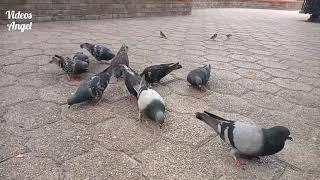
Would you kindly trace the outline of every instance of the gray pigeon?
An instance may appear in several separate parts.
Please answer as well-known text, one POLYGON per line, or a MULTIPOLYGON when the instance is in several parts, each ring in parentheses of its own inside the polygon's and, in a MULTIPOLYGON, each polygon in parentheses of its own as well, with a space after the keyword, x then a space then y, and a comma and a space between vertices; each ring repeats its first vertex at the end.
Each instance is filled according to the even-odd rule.
POLYGON ((240 122, 227 120, 223 118, 205 111, 203 113, 197 112, 196 117, 207 124, 214 129, 221 139, 227 143, 232 146, 231 154, 237 166, 241 166, 241 163, 237 156, 244 155, 250 157, 256 157, 263 156, 272 155, 280 151, 284 148, 285 142, 287 140, 294 140, 290 136, 290 132, 287 127, 280 126, 276 126, 268 129, 260 128, 255 126, 240 122))
POLYGON ((120 66, 125 78, 125 84, 130 94, 136 97, 136 98, 138 97, 137 90, 134 88, 139 86, 142 79, 139 74, 129 67, 121 64, 120 66))
POLYGON ((160 32, 160 37, 166 39, 167 39, 166 35, 161 31, 160 32))
POLYGON ((193 86, 200 88, 207 85, 208 81, 210 77, 211 67, 210 63, 209 65, 206 65, 193 70, 190 72, 189 73, 187 77, 187 81, 193 86))
POLYGON ((72 97, 71 97, 67 100, 67 104, 68 104, 70 109, 71 105, 91 100, 98 100, 96 104, 100 104, 99 103, 102 98, 104 91, 108 85, 112 73, 110 67, 108 67, 108 68, 92 77, 87 81, 85 81, 81 82, 77 90, 72 97))
POLYGON ((55 55, 49 63, 54 63, 58 65, 58 66, 62 68, 62 70, 68 74, 68 78, 69 80, 74 77, 69 75, 74 75, 83 73, 88 71, 89 63, 89 62, 81 60, 75 59, 72 60, 68 57, 65 58, 61 56, 57 55, 55 55))
POLYGON ((95 44, 97 45, 88 43, 84 43, 79 46, 82 48, 84 48, 88 50, 91 54, 93 56, 99 61, 103 60, 107 61, 112 59, 115 55, 113 54, 111 50, 101 45, 95 44))
POLYGON ((165 116, 165 103, 163 98, 154 90, 149 88, 144 84, 140 83, 140 85, 138 89, 137 86, 134 87, 138 94, 138 102, 139 116, 139 120, 141 120, 141 114, 152 120, 156 121, 158 123, 161 129, 164 122, 165 116))
POLYGON ((124 44, 122 46, 116 55, 113 59, 110 66, 112 67, 113 71, 113 75, 117 78, 121 77, 122 76, 122 72, 120 64, 122 64, 128 66, 129 66, 128 50, 128 46, 124 44))
POLYGON ((210 39, 214 40, 217 36, 219 34, 215 33, 213 36, 212 35, 210 39))
POLYGON ((82 52, 78 52, 73 56, 73 60, 76 61, 78 60, 81 61, 87 62, 89 65, 89 57, 82 52))
POLYGON ((149 83, 154 83, 158 82, 164 77, 174 70, 176 70, 182 68, 182 66, 178 63, 161 64, 157 65, 150 66, 144 69, 144 71, 139 75, 141 76, 145 75, 145 80, 149 83))

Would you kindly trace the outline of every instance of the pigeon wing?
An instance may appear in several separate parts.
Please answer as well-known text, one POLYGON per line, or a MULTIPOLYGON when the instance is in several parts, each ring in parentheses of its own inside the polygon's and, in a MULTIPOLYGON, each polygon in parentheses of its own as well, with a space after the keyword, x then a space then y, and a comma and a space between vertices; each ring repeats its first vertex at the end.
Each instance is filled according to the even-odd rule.
POLYGON ((259 153, 263 147, 264 140, 263 139, 263 134, 262 129, 253 125, 248 124, 240 122, 235 122, 234 124, 234 128, 232 129, 228 129, 228 131, 232 131, 233 132, 228 132, 228 140, 231 145, 236 148, 239 152, 243 154, 252 156, 259 155, 259 153))

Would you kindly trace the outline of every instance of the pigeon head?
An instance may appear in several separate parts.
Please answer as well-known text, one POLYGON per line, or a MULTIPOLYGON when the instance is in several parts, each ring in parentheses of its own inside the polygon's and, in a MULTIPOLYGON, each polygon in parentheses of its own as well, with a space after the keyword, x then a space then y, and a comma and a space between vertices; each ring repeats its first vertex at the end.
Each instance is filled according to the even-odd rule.
POLYGON ((159 111, 155 113, 155 120, 158 124, 159 123, 161 129, 164 123, 165 115, 162 111, 159 111))
POLYGON ((284 147, 286 140, 293 140, 292 136, 291 138, 290 136, 290 132, 288 128, 281 126, 277 126, 267 129, 262 129, 264 142, 263 148, 261 152, 260 153, 261 156, 270 155, 274 154, 282 150, 284 147))
POLYGON ((84 43, 80 45, 80 48, 84 48, 88 50, 94 47, 93 46, 93 45, 89 43, 84 43))
POLYGON ((125 44, 124 43, 120 49, 120 51, 126 52, 127 53, 129 49, 127 45, 125 44))
POLYGON ((283 140, 283 141, 287 140, 291 140, 292 142, 293 138, 291 137, 290 136, 290 132, 288 128, 281 126, 276 126, 269 129, 269 131, 270 131, 277 135, 279 139, 283 140))
POLYGON ((87 43, 82 43, 84 44, 80 44, 80 48, 83 48, 89 44, 87 43))
POLYGON ((198 76, 194 76, 190 79, 193 79, 191 80, 193 83, 193 85, 201 85, 202 83, 202 79, 198 76))

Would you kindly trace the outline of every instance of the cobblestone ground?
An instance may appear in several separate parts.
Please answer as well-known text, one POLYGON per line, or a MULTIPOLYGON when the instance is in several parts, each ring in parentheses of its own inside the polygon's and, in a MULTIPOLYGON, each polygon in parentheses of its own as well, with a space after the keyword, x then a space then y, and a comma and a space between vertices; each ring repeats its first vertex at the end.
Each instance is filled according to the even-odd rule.
MULTIPOLYGON (((319 127, 320 111, 320 24, 306 23, 307 16, 290 11, 235 9, 210 9, 206 10, 195 10, 191 16, 143 18, 89 21, 34 23, 31 32, 9 32, 1 26, 0 47, 0 91, 0 179, 187 179, 319 179, 320 173, 319 127), (123 42, 129 45, 129 55, 131 66, 140 72, 146 65, 179 61, 184 66, 164 79, 157 91, 166 99, 167 115, 165 126, 162 130, 153 122, 137 122, 137 104, 126 100, 128 93, 122 80, 118 82, 113 79, 105 92, 105 102, 96 108, 87 103, 67 109, 66 100, 76 89, 79 82, 68 82, 66 77, 58 67, 48 63, 53 54, 70 55, 80 50, 79 43, 92 42, 110 45, 114 51, 118 50, 123 42), (229 154, 229 149, 209 127, 195 118, 194 112, 207 110, 227 118, 253 123, 266 127, 281 125, 288 126, 295 141, 287 143, 283 151, 275 155, 247 162, 245 170, 235 167, 229 154), (210 62, 213 68, 208 92, 201 92, 187 87, 186 76, 189 70, 210 62), (159 38, 159 30, 163 30, 168 36, 168 40, 159 38), (207 40, 215 32, 219 34, 215 42, 207 40), (228 40, 224 35, 229 33, 234 35, 228 40)), ((90 55, 91 63, 90 72, 81 77, 86 78, 108 66, 95 61, 90 55)))

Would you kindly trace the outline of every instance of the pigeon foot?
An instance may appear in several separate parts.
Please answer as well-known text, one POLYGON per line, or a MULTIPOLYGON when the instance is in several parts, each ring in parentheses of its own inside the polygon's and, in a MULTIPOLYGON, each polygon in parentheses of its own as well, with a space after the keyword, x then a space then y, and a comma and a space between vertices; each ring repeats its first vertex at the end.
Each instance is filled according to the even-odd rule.
POLYGON ((138 118, 138 122, 139 120, 141 123, 142 120, 141 115, 142 117, 141 112, 139 112, 138 118))
POLYGON ((95 106, 100 106, 102 103, 102 98, 100 98, 95 104, 95 106))
POLYGON ((69 74, 67 76, 69 81, 72 81, 77 80, 77 81, 81 79, 79 78, 81 77, 69 74))
POLYGON ((243 162, 241 162, 237 157, 234 161, 235 165, 238 167, 239 167, 244 170, 244 167, 243 166, 247 164, 243 162))
POLYGON ((129 95, 128 98, 128 99, 131 103, 133 100, 133 95, 129 95))

